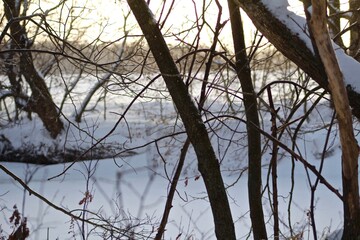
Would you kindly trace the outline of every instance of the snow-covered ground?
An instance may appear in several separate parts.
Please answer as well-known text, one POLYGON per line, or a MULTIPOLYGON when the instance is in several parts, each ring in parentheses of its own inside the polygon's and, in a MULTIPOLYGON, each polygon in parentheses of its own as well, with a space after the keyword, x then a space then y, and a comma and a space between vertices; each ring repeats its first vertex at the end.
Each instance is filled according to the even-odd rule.
MULTIPOLYGON (((134 230, 145 228, 149 231, 155 230, 163 210, 168 188, 168 180, 163 177, 163 166, 147 169, 148 156, 146 152, 122 159, 110 159, 77 163, 62 176, 48 181, 47 179, 61 173, 67 164, 44 166, 16 163, 3 163, 3 165, 29 184, 32 189, 42 194, 53 203, 66 209, 72 210, 75 215, 80 215, 82 207, 79 203, 87 189, 94 196, 87 209, 104 217, 114 218, 116 214, 126 219, 134 218, 133 224, 137 223, 137 219, 144 219, 144 226, 140 226, 134 230), (150 225, 154 223, 155 229, 150 225), (90 180, 86 181, 91 174, 90 180)), ((8 219, 11 214, 12 206, 16 204, 20 210, 28 219, 31 235, 30 239, 72 239, 73 231, 77 232, 79 226, 72 227, 70 217, 48 206, 33 195, 29 195, 15 182, 2 171, 0 175, 1 189, 1 205, 3 209, 0 223, 4 230, 9 231, 8 219)), ((191 236, 194 239, 214 239, 212 216, 206 196, 204 186, 201 179, 190 178, 186 181, 184 177, 178 186, 178 195, 176 195, 164 239, 175 239, 181 233, 181 240, 191 236)), ((295 176, 295 183, 291 208, 291 220, 293 229, 297 233, 303 232, 304 239, 312 239, 311 227, 309 221, 310 189, 306 172, 301 164, 296 161, 295 176)), ((342 218, 342 205, 340 200, 321 184, 316 191, 315 211, 316 225, 320 236, 324 236, 333 231, 341 228, 342 218)), ((246 181, 245 173, 236 184, 228 190, 238 238, 245 239, 250 230, 246 181)), ((288 225, 288 207, 289 193, 291 189, 291 159, 285 158, 280 161, 278 172, 280 216, 284 224, 288 225)), ((340 163, 340 151, 336 150, 332 156, 326 159, 323 174, 333 186, 340 189, 341 184, 340 163)), ((225 183, 230 184, 234 183, 238 174, 234 173, 230 176, 224 173, 225 183)), ((307 138, 309 150, 313 149, 317 140, 316 135, 307 138)), ((265 214, 270 218, 271 212, 269 202, 264 200, 265 214)), ((268 225, 268 232, 271 237, 271 219, 268 225)), ((289 234, 287 227, 282 226, 284 234, 289 234)), ((92 227, 87 225, 85 231, 89 233, 92 227)), ((264 166, 264 180, 267 175, 267 168, 264 166)), ((93 231, 90 239, 96 239, 96 235, 93 231)), ((123 225, 130 224, 130 220, 124 220, 123 225)), ((87 214, 90 219, 93 215, 87 214)))
MULTIPOLYGON (((181 125, 176 119, 176 113, 170 101, 163 99, 167 92, 162 92, 162 98, 149 98, 143 97, 133 105, 126 117, 106 139, 106 143, 119 145, 118 155, 110 159, 52 165, 46 166, 17 163, 0 163, 25 181, 35 191, 43 195, 54 204, 70 211, 75 215, 80 216, 85 204, 79 204, 88 191, 91 195, 91 201, 86 202, 87 218, 98 223, 100 219, 116 222, 115 226, 123 228, 136 225, 134 231, 144 235, 154 237, 163 212, 170 180, 185 136, 181 134, 159 140, 163 136, 173 134, 181 130, 181 125), (158 139, 156 148, 155 144, 146 144, 158 139), (65 170, 62 175, 54 178, 65 170), (127 149, 131 150, 129 155, 127 149)), ((75 239, 83 239, 79 234, 80 229, 92 239, 102 239, 103 230, 99 227, 94 229, 90 224, 81 225, 80 221, 72 221, 70 217, 50 207, 33 195, 27 194, 22 187, 1 170, 0 172, 0 206, 2 210, 0 225, 5 233, 11 232, 9 220, 15 204, 28 221, 31 235, 29 239, 75 239)), ((222 163, 222 170, 229 196, 238 239, 246 239, 251 231, 247 194, 246 149, 247 144, 244 124, 232 119, 225 119, 221 124, 215 121, 207 123, 218 135, 210 132, 215 150, 222 163), (228 128, 237 129, 236 134, 228 128)), ((196 168, 196 159, 192 150, 190 149, 174 201, 164 239, 215 239, 211 212, 202 180, 196 168)), ((32 122, 25 119, 15 128, 8 127, 1 130, 12 142, 20 144, 31 143, 46 145, 88 147, 111 131, 123 110, 132 99, 110 94, 106 109, 98 106, 99 111, 86 113, 85 119, 82 123, 69 126, 60 140, 51 141, 41 123, 35 118, 32 122)), ((278 172, 279 208, 283 237, 291 237, 290 226, 294 234, 302 234, 304 239, 313 239, 311 221, 309 215, 311 195, 310 184, 315 183, 315 176, 296 160, 293 178, 295 181, 292 192, 292 171, 293 163, 288 153, 280 151, 278 172), (290 196, 293 200, 289 206, 290 196)), ((326 103, 319 105, 302 127, 297 142, 297 152, 312 164, 319 167, 321 155, 332 112, 326 103)), ((332 232, 342 228, 342 205, 340 199, 320 183, 315 192, 315 222, 319 238, 323 238, 332 232)), ((334 125, 323 169, 322 174, 333 187, 341 192, 341 182, 340 147, 334 125)), ((264 137, 264 165, 263 169, 264 199, 264 209, 267 220, 268 234, 272 235, 272 214, 267 185, 268 169, 271 148, 264 137)), ((209 98, 208 107, 218 114, 228 104, 218 95, 216 99, 209 98)), ((262 121, 265 131, 270 132, 270 116, 265 110, 262 114, 262 121)), ((290 108, 283 105, 278 113, 284 117, 289 114, 290 108)), ((74 94, 69 108, 65 107, 64 111, 69 113, 78 97, 74 94)), ((90 85, 90 80, 79 87, 78 98, 86 91, 83 86, 90 85)), ((290 146, 291 142, 286 133, 281 140, 290 146)), ((294 120, 303 113, 303 107, 293 116, 294 120)), ((234 100, 233 107, 241 109, 241 103, 234 100)), ((240 117, 244 114, 240 111, 234 114, 240 117)), ((288 128, 294 131, 295 123, 288 128)), ((145 238, 137 234, 136 239, 145 238)))

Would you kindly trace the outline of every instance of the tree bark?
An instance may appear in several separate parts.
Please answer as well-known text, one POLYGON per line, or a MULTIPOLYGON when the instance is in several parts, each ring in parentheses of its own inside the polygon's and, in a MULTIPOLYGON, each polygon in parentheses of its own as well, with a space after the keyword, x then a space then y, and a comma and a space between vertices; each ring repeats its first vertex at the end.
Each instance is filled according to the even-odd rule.
POLYGON ((245 112, 247 121, 248 153, 248 189, 250 212, 250 216, 252 224, 253 234, 254 239, 267 239, 267 235, 266 230, 262 205, 262 186, 261 163, 261 136, 259 131, 254 126, 254 125, 260 128, 257 105, 257 98, 252 84, 251 71, 248 57, 247 56, 243 30, 243 26, 239 7, 235 4, 234 0, 228 0, 228 5, 233 39, 233 43, 235 52, 236 68, 237 75, 240 81, 243 93, 243 100, 245 108, 245 112))
MULTIPOLYGON (((44 80, 39 74, 35 68, 31 53, 27 52, 19 52, 19 71, 9 65, 8 75, 11 83, 14 89, 16 89, 15 96, 21 92, 20 86, 18 82, 23 76, 29 85, 32 93, 26 108, 38 114, 39 117, 42 121, 45 127, 50 133, 51 137, 56 138, 63 128, 63 124, 60 119, 59 114, 44 80)), ((13 21, 10 27, 11 47, 15 53, 17 49, 29 49, 32 43, 30 41, 27 37, 26 27, 21 25, 19 21, 13 21)), ((10 21, 19 16, 20 6, 20 2, 13 0, 4 0, 5 17, 10 21)), ((12 54, 13 59, 13 64, 17 62, 15 59, 18 54, 12 54)))
POLYGON ((127 0, 128 3, 136 19, 146 38, 152 53, 159 68, 169 92, 182 120, 189 138, 194 148, 198 161, 198 168, 203 178, 207 190, 215 224, 215 232, 217 239, 236 239, 234 226, 229 204, 220 170, 220 166, 213 149, 205 126, 199 113, 194 103, 191 98, 179 72, 170 54, 168 47, 150 10, 144 0, 127 0))
POLYGON ((343 194, 344 222, 344 229, 342 239, 360 239, 360 218, 359 197, 358 174, 358 162, 359 148, 356 141, 353 130, 351 111, 349 105, 347 94, 343 79, 328 32, 326 22, 326 0, 312 0, 312 14, 310 24, 315 41, 329 81, 329 86, 334 105, 336 111, 339 124, 340 139, 342 148, 342 172, 343 194))

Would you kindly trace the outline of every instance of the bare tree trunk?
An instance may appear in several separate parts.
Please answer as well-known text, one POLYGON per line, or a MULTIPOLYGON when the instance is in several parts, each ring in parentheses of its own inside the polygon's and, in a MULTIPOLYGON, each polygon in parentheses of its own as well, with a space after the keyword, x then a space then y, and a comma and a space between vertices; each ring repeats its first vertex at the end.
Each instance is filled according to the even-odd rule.
POLYGON ((173 101, 180 115, 185 127, 187 133, 196 153, 198 161, 198 168, 203 178, 207 190, 215 224, 215 233, 218 239, 222 239, 227 240, 236 239, 234 226, 229 204, 220 170, 220 166, 213 149, 205 126, 199 113, 194 103, 191 98, 179 72, 171 56, 165 41, 153 16, 148 6, 144 0, 128 0, 128 3, 134 14, 145 36, 169 91, 173 101))
MULTIPOLYGON (((56 138, 63 128, 63 124, 60 119, 59 114, 44 80, 37 71, 34 66, 31 53, 27 51, 18 52, 20 56, 19 63, 19 68, 16 72, 11 72, 9 76, 12 85, 17 84, 15 86, 17 93, 20 92, 18 82, 23 76, 29 85, 32 92, 29 102, 26 108, 38 114, 45 127, 50 133, 51 137, 56 138), (17 79, 14 80, 14 73, 17 79)), ((19 21, 13 21, 10 27, 11 47, 15 51, 18 49, 26 50, 30 48, 32 44, 30 40, 27 37, 25 26, 22 26, 19 21)), ((19 16, 20 6, 20 1, 10 0, 4 0, 4 6, 6 18, 10 21, 19 16)), ((13 58, 13 65, 17 61, 14 59, 13 58)), ((9 70, 14 71, 14 67, 9 70)), ((18 55, 14 54, 14 58, 18 55)))
POLYGON ((267 239, 267 235, 266 230, 262 205, 262 192, 261 165, 261 136, 259 131, 254 126, 260 127, 257 105, 257 100, 252 81, 249 60, 247 56, 243 30, 243 26, 239 7, 235 4, 234 0, 228 0, 228 5, 230 17, 235 54, 237 75, 240 81, 243 93, 243 100, 245 108, 245 112, 247 121, 248 145, 248 189, 250 212, 250 216, 252 224, 254 239, 267 239))
POLYGON ((312 15, 310 24, 319 53, 329 80, 329 86, 333 100, 339 124, 340 138, 342 149, 342 170, 343 192, 344 222, 344 230, 342 239, 360 239, 360 218, 359 197, 358 174, 358 164, 359 148, 353 132, 352 117, 345 86, 343 81, 343 77, 336 58, 328 32, 326 24, 326 0, 312 0, 312 15))

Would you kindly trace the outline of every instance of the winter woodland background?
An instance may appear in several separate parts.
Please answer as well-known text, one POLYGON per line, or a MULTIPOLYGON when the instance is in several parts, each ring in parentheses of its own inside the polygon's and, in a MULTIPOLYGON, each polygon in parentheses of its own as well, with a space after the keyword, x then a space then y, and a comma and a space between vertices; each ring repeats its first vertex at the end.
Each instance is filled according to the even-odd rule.
POLYGON ((360 1, 327 0, 327 24, 348 97, 343 96, 348 114, 338 108, 339 98, 331 84, 327 66, 322 62, 321 47, 315 43, 319 36, 308 26, 316 12, 317 1, 280 1, 205 0, 201 1, 137 0, 100 2, 70 0, 52 1, 3 0, 1 5, 0 34, 0 239, 323 239, 346 239, 350 236, 360 236, 360 209, 351 203, 359 200, 357 159, 351 158, 344 150, 342 116, 353 120, 347 143, 351 146, 352 133, 358 139, 360 55, 360 1), (346 166, 354 166, 349 174, 346 166))

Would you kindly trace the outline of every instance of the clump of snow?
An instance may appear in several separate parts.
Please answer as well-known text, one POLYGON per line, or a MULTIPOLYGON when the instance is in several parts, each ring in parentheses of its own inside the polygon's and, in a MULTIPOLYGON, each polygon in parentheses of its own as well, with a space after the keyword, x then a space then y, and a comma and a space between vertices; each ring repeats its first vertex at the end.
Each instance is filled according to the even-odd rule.
POLYGON ((353 58, 346 54, 342 48, 337 45, 337 44, 333 43, 333 46, 335 51, 339 66, 342 72, 344 79, 344 81, 346 85, 350 85, 353 90, 359 93, 360 89, 360 63, 358 62, 353 58))
POLYGON ((271 0, 262 0, 262 2, 266 8, 270 10, 271 13, 275 16, 293 32, 293 34, 297 36, 305 43, 309 50, 311 50, 314 54, 313 46, 309 34, 306 18, 294 12, 292 8, 291 9, 288 0, 281 0, 277 1, 271 0))

